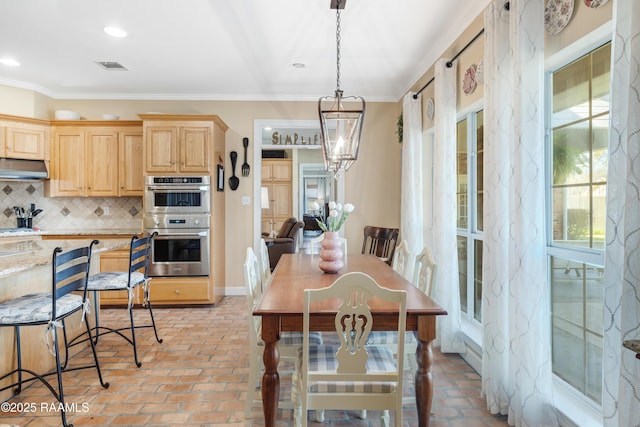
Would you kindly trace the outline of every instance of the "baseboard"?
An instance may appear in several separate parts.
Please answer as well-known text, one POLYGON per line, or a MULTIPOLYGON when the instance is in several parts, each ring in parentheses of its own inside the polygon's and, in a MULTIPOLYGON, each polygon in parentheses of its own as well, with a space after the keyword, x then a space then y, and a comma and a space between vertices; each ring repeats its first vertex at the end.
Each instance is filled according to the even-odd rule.
POLYGON ((465 339, 465 344, 466 352, 460 355, 480 376, 482 373, 482 351, 480 347, 474 342, 470 339, 465 339))
POLYGON ((225 296, 242 296, 246 295, 246 290, 244 286, 236 287, 231 287, 227 286, 226 288, 225 286, 225 296))

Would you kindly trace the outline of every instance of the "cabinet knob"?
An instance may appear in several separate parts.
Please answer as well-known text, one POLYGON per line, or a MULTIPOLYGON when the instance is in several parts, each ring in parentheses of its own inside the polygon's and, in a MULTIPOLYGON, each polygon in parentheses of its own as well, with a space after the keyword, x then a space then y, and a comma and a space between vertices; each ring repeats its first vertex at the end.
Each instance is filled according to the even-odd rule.
POLYGON ((180 292, 177 288, 175 291, 176 296, 177 295, 181 294, 180 293, 180 292))

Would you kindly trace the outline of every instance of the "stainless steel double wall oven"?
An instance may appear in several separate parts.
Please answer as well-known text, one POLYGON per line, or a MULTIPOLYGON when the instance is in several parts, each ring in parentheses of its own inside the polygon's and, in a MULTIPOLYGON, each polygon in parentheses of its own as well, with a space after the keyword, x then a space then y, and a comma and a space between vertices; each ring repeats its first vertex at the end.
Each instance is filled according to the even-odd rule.
POLYGON ((210 272, 210 235, 211 213, 211 189, 209 176, 146 176, 145 182, 144 205, 145 209, 144 228, 147 233, 157 232, 159 234, 154 238, 149 267, 149 275, 158 277, 191 276, 208 276, 210 272))

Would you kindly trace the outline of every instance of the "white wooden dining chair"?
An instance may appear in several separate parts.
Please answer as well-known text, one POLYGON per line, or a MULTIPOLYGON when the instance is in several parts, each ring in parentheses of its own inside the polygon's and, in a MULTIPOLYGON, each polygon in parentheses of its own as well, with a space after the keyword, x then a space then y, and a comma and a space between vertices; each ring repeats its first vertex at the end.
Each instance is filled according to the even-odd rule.
POLYGON ((414 263, 412 283, 419 289, 428 296, 431 296, 431 292, 433 291, 433 286, 435 278, 437 265, 428 246, 425 246, 420 254, 417 255, 414 263))
POLYGON ((268 248, 265 239, 261 238, 259 246, 260 246, 260 259, 261 263, 260 264, 261 282, 263 286, 267 286, 266 285, 271 276, 270 262, 269 257, 268 248))
MULTIPOLYGON (((413 285, 427 295, 430 296, 433 288, 437 266, 432 256, 429 248, 426 245, 421 252, 415 258, 413 269, 413 277, 411 281, 413 285)), ((414 374, 417 370, 417 361, 415 357, 418 342, 414 333, 410 332, 405 334, 405 370, 414 374)), ((375 331, 370 334, 368 344, 371 345, 384 345, 396 354, 397 342, 397 336, 394 331, 375 331)), ((411 396, 404 396, 404 403, 412 403, 413 397, 411 396)))
MULTIPOLYGON (((247 315, 248 323, 250 359, 248 388, 245 400, 245 418, 250 419, 253 405, 259 405, 263 402, 256 395, 256 389, 263 366, 264 343, 261 338, 261 317, 253 316, 253 311, 261 296, 261 266, 255 253, 250 246, 246 251, 246 256, 244 264, 244 272, 248 312, 247 315)), ((299 348, 302 348, 303 337, 302 333, 282 332, 278 348, 281 361, 295 362, 299 348)), ((320 333, 314 333, 311 339, 317 344, 322 344, 322 337, 320 333)), ((279 404, 280 408, 293 408, 292 401, 284 401, 279 404)), ((281 375, 293 374, 291 371, 280 370, 281 375)))
POLYGON ((401 275, 408 280, 411 280, 412 276, 412 271, 413 267, 414 257, 409 248, 406 240, 402 240, 396 247, 393 258, 392 264, 392 268, 401 275))
POLYGON ((297 426, 307 426, 307 411, 312 409, 319 410, 329 409, 344 410, 383 410, 382 425, 389 426, 388 410, 395 410, 395 426, 402 426, 402 406, 404 342, 406 319, 406 292, 381 288, 373 278, 361 272, 351 272, 339 277, 329 288, 305 290, 303 321, 304 340, 302 352, 298 356, 293 386, 293 397, 295 401, 294 420, 297 426), (374 321, 368 302, 373 297, 398 304, 398 358, 386 347, 366 345, 369 334, 374 326, 374 321), (341 345, 314 345, 310 340, 310 314, 315 303, 321 304, 328 299, 340 299, 340 305, 334 321, 337 338, 341 345))

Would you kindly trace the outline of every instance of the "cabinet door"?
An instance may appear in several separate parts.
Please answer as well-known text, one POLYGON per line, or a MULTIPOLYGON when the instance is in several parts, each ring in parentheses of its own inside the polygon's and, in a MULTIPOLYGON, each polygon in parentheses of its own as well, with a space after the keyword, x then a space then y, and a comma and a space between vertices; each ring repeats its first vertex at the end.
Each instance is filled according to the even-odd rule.
POLYGON ((290 160, 286 160, 284 161, 278 161, 273 163, 272 168, 272 180, 277 181, 292 181, 292 164, 290 160))
POLYGON ((114 197, 118 195, 118 136, 117 132, 111 129, 96 129, 87 131, 86 142, 86 195, 96 197, 114 197))
POLYGON ((210 170, 210 150, 212 127, 182 127, 180 130, 180 162, 179 169, 183 172, 195 172, 208 173, 210 170))
POLYGON ((292 164, 291 160, 287 159, 278 159, 276 160, 263 160, 262 163, 261 179, 264 181, 292 181, 292 164))
POLYGON ((145 145, 145 167, 146 171, 151 173, 160 172, 177 172, 177 164, 176 160, 177 152, 177 128, 172 126, 151 126, 146 128, 145 145))
POLYGON ((270 190, 273 195, 270 201, 270 205, 274 217, 283 217, 287 218, 292 216, 292 198, 291 183, 273 183, 270 190))
POLYGON ((59 130, 55 134, 53 144, 53 167, 51 173, 50 181, 52 181, 52 192, 51 196, 66 197, 80 197, 84 196, 84 185, 85 179, 84 175, 85 149, 85 132, 81 129, 72 128, 59 130))
POLYGON ((264 160, 262 160, 261 173, 261 181, 271 181, 272 173, 272 165, 273 164, 268 161, 264 160))
POLYGON ((143 196, 143 156, 142 131, 121 131, 118 138, 119 142, 119 163, 120 167, 119 174, 119 196, 143 196))
POLYGON ((44 126, 30 125, 19 126, 8 126, 6 129, 6 157, 22 159, 43 160, 49 160, 49 132, 44 126))

